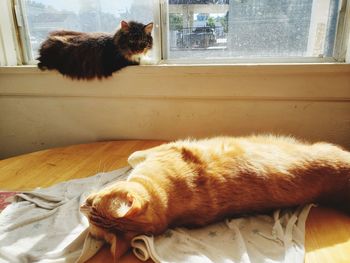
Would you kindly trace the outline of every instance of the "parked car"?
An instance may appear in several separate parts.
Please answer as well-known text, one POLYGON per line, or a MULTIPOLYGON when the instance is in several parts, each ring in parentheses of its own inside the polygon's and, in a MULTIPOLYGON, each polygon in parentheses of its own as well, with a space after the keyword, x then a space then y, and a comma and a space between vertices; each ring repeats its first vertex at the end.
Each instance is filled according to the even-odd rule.
POLYGON ((216 38, 215 31, 213 28, 209 27, 196 27, 198 28, 194 28, 194 30, 189 32, 190 33, 185 33, 185 31, 177 35, 177 46, 183 48, 206 48, 215 44, 216 42, 216 38))

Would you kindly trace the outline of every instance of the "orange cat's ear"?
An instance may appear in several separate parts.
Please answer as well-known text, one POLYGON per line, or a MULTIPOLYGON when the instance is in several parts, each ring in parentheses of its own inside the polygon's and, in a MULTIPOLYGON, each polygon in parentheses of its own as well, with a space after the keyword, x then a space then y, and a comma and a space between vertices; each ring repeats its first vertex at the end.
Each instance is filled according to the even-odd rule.
POLYGON ((122 20, 121 23, 121 28, 124 30, 128 30, 129 29, 129 25, 126 21, 122 20))
POLYGON ((95 193, 93 193, 89 195, 85 201, 80 207, 80 210, 83 214, 88 215, 90 212, 93 202, 93 201, 97 194, 95 193))
POLYGON ((153 22, 150 23, 144 26, 144 30, 146 34, 150 34, 152 32, 153 28, 153 22))
POLYGON ((133 193, 128 193, 123 197, 119 197, 117 201, 118 202, 114 201, 112 203, 111 211, 112 210, 115 217, 120 218, 127 218, 135 216, 141 213, 146 207, 145 203, 138 197, 137 196, 132 194, 133 193))
POLYGON ((129 202, 131 202, 131 207, 127 213, 126 212, 125 217, 131 217, 140 214, 144 209, 145 208, 143 202, 141 202, 141 200, 135 196, 129 193, 128 193, 127 197, 129 202))

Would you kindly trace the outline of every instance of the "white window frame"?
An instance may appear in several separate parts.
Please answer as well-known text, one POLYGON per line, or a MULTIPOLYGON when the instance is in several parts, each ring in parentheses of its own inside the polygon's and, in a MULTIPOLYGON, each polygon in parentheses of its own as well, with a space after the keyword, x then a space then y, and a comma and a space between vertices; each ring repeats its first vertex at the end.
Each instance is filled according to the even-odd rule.
MULTIPOLYGON (((193 59, 189 58, 183 59, 168 59, 168 0, 153 0, 155 25, 154 30, 154 51, 156 61, 160 61, 159 64, 168 64, 172 65, 176 64, 213 65, 241 64, 288 63, 350 63, 350 0, 342 0, 338 21, 334 52, 334 57, 322 58, 285 57, 261 58, 232 58, 214 59, 210 58, 206 59, 193 59)), ((35 65, 37 61, 31 60, 32 54, 31 44, 28 38, 28 25, 22 0, 5 0, 0 2, 0 66, 29 65, 35 65)))
POLYGON ((21 59, 19 53, 18 40, 16 36, 16 29, 15 24, 13 18, 11 1, 7 0, 5 1, 0 1, 0 66, 16 66, 21 64, 21 59))
POLYGON ((334 51, 335 57, 339 60, 337 61, 343 62, 350 63, 350 0, 342 0, 339 14, 337 30, 336 35, 335 49, 334 51))
POLYGON ((17 25, 17 30, 20 37, 20 43, 22 48, 23 60, 23 64, 30 65, 36 65, 38 61, 33 58, 33 55, 31 42, 29 38, 29 29, 27 17, 26 10, 24 6, 23 0, 13 0, 13 6, 15 14, 17 25))

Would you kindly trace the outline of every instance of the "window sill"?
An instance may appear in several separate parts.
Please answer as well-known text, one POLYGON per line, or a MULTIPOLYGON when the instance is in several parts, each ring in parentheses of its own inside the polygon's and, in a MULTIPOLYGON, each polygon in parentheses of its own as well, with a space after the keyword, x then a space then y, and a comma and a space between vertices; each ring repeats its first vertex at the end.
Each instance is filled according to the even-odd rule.
POLYGON ((34 66, 0 67, 0 96, 62 97, 121 99, 159 99, 164 100, 168 99, 221 100, 250 100, 289 101, 350 101, 350 64, 339 63, 313 64, 272 64, 196 65, 150 65, 129 67, 104 80, 80 81, 73 81, 53 71, 42 72, 34 66))
MULTIPOLYGON (((177 60, 172 61, 162 61, 158 64, 134 66, 124 69, 120 72, 127 73, 154 73, 156 69, 171 70, 177 70, 181 73, 182 69, 186 69, 186 72, 183 72, 184 74, 198 71, 198 73, 209 69, 214 70, 213 74, 218 72, 225 73, 232 70, 232 73, 248 72, 252 70, 256 73, 256 69, 263 71, 275 71, 292 70, 296 72, 305 72, 303 73, 312 72, 350 72, 350 64, 342 62, 327 62, 317 63, 313 62, 301 63, 293 63, 289 62, 273 63, 266 62, 262 63, 250 62, 252 63, 214 63, 210 62, 204 63, 205 62, 199 63, 193 62, 181 63, 177 60)), ((24 65, 22 66, 0 66, 0 74, 29 74, 58 74, 54 71, 42 71, 38 69, 36 65, 24 65)))

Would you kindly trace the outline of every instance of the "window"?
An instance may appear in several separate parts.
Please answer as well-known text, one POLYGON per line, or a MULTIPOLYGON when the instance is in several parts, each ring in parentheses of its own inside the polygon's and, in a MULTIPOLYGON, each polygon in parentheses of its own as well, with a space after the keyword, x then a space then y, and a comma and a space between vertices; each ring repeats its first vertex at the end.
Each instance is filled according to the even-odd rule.
POLYGON ((298 62, 344 61, 347 40, 343 41, 346 35, 342 30, 349 27, 344 26, 348 18, 344 17, 347 0, 146 0, 140 1, 134 0, 14 0, 18 26, 22 42, 23 52, 26 63, 34 64, 38 49, 41 43, 51 30, 64 29, 91 32, 98 31, 115 32, 121 20, 134 20, 146 23, 153 21, 156 25, 154 29, 154 47, 151 56, 168 61, 175 60, 179 62, 192 61, 250 61, 258 61, 265 59, 278 62, 284 60, 298 62))
POLYGON ((263 57, 313 57, 320 58, 333 56, 340 2, 339 0, 168 0, 168 15, 169 19, 168 38, 168 58, 240 58, 263 57))
POLYGON ((24 27, 23 37, 27 39, 26 44, 27 56, 27 60, 31 61, 37 57, 39 48, 41 43, 47 36, 49 32, 59 29, 67 29, 76 31, 93 32, 115 32, 119 26, 121 20, 136 20, 144 23, 148 23, 154 20, 153 0, 132 1, 114 0, 63 0, 59 1, 55 0, 23 0, 18 2, 23 15, 24 27))

